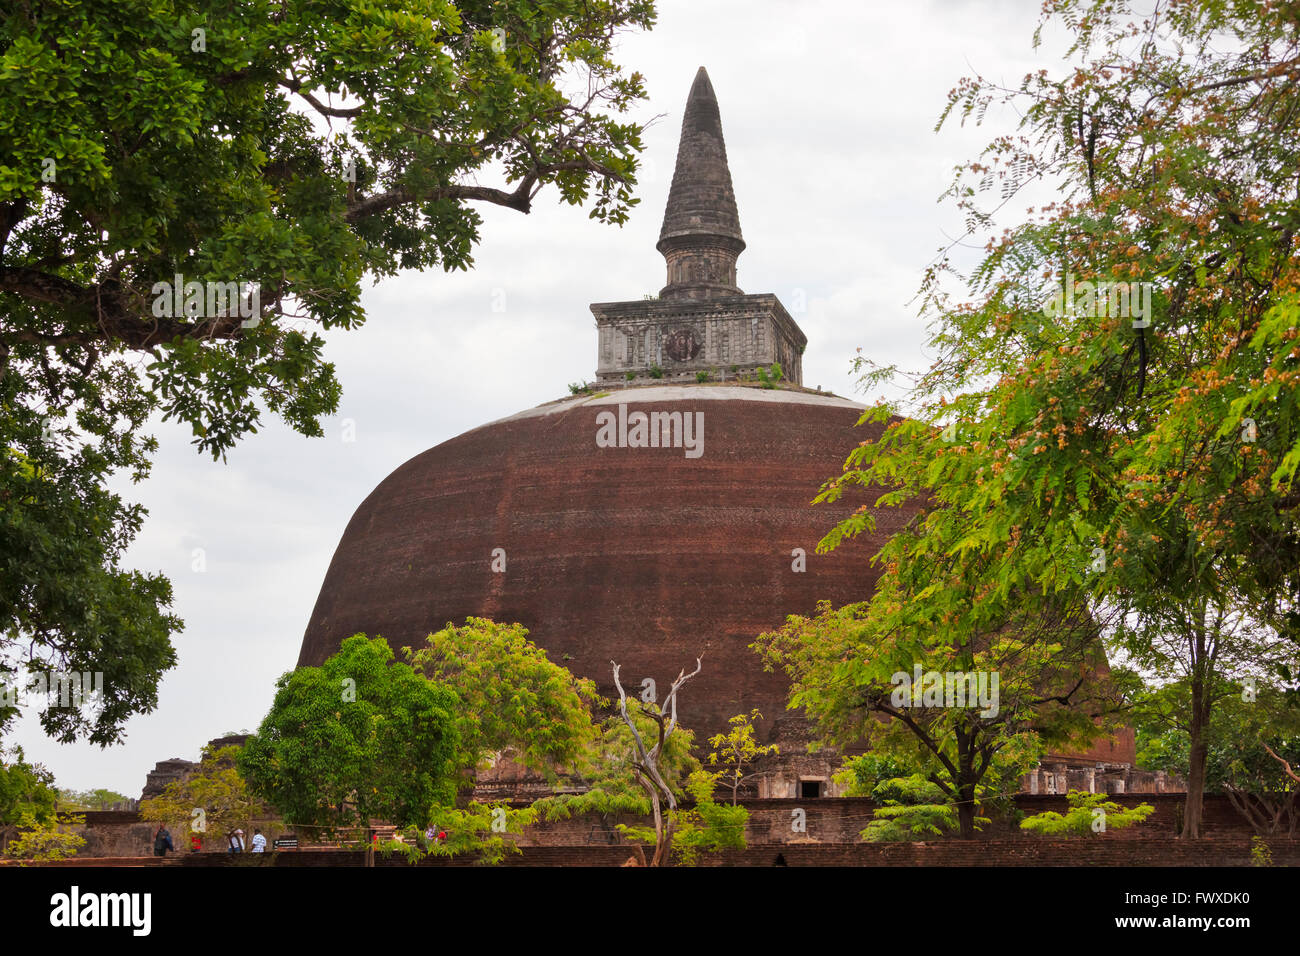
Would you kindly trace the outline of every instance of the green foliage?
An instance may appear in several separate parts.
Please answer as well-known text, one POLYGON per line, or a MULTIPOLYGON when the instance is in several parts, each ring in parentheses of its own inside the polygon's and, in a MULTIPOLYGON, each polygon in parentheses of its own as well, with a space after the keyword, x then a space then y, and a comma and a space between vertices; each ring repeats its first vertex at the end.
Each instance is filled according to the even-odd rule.
MULTIPOLYGON (((1207 791, 1222 793, 1259 834, 1294 833, 1300 822, 1300 785, 1284 771, 1282 760, 1300 767, 1300 709, 1292 705, 1290 690, 1257 680, 1245 686, 1219 679, 1209 685, 1213 708, 1201 735, 1204 742, 1204 778, 1207 791)), ((1137 764, 1144 769, 1161 770, 1187 778, 1191 771, 1190 696, 1185 679, 1135 694, 1134 723, 1137 733, 1137 764)))
POLYGON ((1053 811, 1027 816, 1020 824, 1022 829, 1044 835, 1071 835, 1103 832, 1120 829, 1142 822, 1155 811, 1152 805, 1144 803, 1132 808, 1126 808, 1119 804, 1108 800, 1105 793, 1090 794, 1084 791, 1071 790, 1067 796, 1069 808, 1064 816, 1053 811))
MULTIPOLYGON (((940 787, 918 774, 908 776, 883 779, 872 788, 871 795, 879 805, 874 812, 872 820, 860 834, 867 842, 903 842, 923 839, 929 836, 941 836, 959 829, 957 809, 949 802, 940 787)), ((976 817, 976 829, 987 823, 987 819, 976 817)))
POLYGON ((255 796, 238 770, 241 747, 230 746, 203 753, 198 767, 182 779, 169 783, 158 797, 141 801, 139 810, 141 819, 166 824, 176 833, 188 830, 224 850, 226 837, 238 827, 251 835, 253 819, 271 817, 270 809, 255 796))
POLYGON ((11 825, 26 815, 31 815, 41 820, 50 820, 54 817, 59 793, 54 785, 54 775, 42 765, 27 763, 21 746, 7 750, 0 746, 0 825, 11 825))
POLYGON ((651 378, 657 379, 661 379, 664 373, 662 368, 656 364, 652 364, 649 369, 649 374, 651 378))
MULTIPOLYGON (((996 137, 978 158, 960 167, 949 194, 970 230, 954 243, 986 250, 974 268, 962 274, 944 248, 922 280, 920 302, 934 362, 897 401, 880 401, 861 416, 866 434, 818 500, 855 495, 863 506, 824 537, 820 552, 875 529, 881 508, 910 509, 871 560, 879 576, 871 601, 858 613, 810 630, 832 634, 830 651, 778 648, 794 667, 795 697, 833 726, 848 726, 856 694, 871 698, 892 667, 966 671, 973 654, 1002 669, 1003 687, 1060 686, 1057 645, 1083 665, 1085 637, 1109 634, 1149 674, 1165 679, 1182 668, 1198 733, 1209 717, 1217 676, 1241 678, 1255 660, 1281 666, 1300 644, 1293 596, 1300 591, 1300 500, 1293 483, 1300 457, 1299 262, 1294 253, 1295 182, 1300 166, 1300 126, 1279 118, 1300 107, 1300 89, 1287 79, 1295 24, 1289 9, 1251 4, 1185 3, 1137 23, 1128 3, 1050 0, 1043 12, 1075 40, 1061 69, 1032 71, 1018 86, 974 76, 955 87, 942 118, 981 119, 994 103, 1020 112, 1020 135, 996 137), (993 215, 1030 182, 1048 184, 1059 197, 1018 224, 995 223, 993 215)), ((1085 685, 1047 730, 1010 696, 1008 731, 1031 727, 1049 746, 1087 732, 1064 712, 1114 714, 1124 696, 1085 685)), ((893 382, 898 371, 858 360, 867 389, 893 382)), ((957 719, 936 730, 960 749, 961 735, 982 729, 957 719)))
POLYGON ((527 639, 527 630, 518 624, 498 624, 490 620, 470 617, 463 626, 451 625, 429 636, 424 647, 403 650, 413 670, 436 684, 454 691, 460 703, 456 715, 461 748, 469 757, 468 766, 479 767, 493 755, 509 750, 524 767, 543 773, 553 783, 561 773, 574 769, 587 753, 598 735, 591 717, 591 707, 601 702, 592 680, 575 678, 569 670, 549 660, 545 651, 527 639))
POLYGON ((338 409, 341 390, 324 348, 326 331, 362 325, 361 283, 409 269, 468 269, 481 234, 481 202, 527 213, 542 187, 603 223, 622 224, 633 206, 643 128, 623 118, 645 95, 643 78, 614 61, 620 36, 654 24, 652 0, 455 2, 451 0, 243 0, 235 4, 213 0, 64 0, 0 6, 0 647, 0 679, 22 665, 105 673, 106 705, 95 714, 43 713, 47 734, 113 744, 129 716, 155 708, 159 676, 175 664, 171 586, 165 577, 121 567, 145 511, 108 489, 111 475, 144 478, 158 446, 143 430, 153 416, 187 425, 198 451, 220 458, 273 414, 303 435, 321 436, 323 419, 338 409), (207 300, 168 315, 177 275, 188 284, 238 283, 257 288, 257 309, 207 300))
POLYGON ((1270 846, 1260 835, 1254 835, 1251 841, 1251 866, 1256 867, 1270 867, 1274 865, 1270 846))
POLYGON ((536 811, 532 808, 515 809, 502 804, 483 804, 472 802, 464 807, 438 807, 433 816, 432 827, 446 834, 446 839, 429 841, 421 828, 411 826, 402 831, 402 839, 379 842, 377 849, 383 855, 399 855, 412 865, 429 856, 453 856, 472 853, 476 855, 475 863, 479 865, 496 865, 508 854, 520 852, 517 842, 506 835, 521 835, 525 826, 536 821, 536 811))
POLYGON ((448 835, 446 842, 433 844, 430 851, 435 855, 450 855, 473 852, 478 854, 477 862, 481 864, 496 864, 507 854, 520 852, 515 841, 507 838, 506 834, 520 835, 524 826, 535 821, 537 812, 531 808, 516 809, 497 805, 471 803, 463 808, 439 808, 436 822, 444 827, 448 835))
MULTIPOLYGON (((0 852, 4 851, 8 841, 16 836, 21 828, 32 830, 37 829, 47 834, 52 830, 57 831, 56 809, 58 796, 52 773, 42 765, 27 763, 22 747, 0 748, 0 852)), ((43 838, 33 837, 26 846, 39 845, 43 838)))
POLYGON ((394 654, 382 638, 369 639, 359 634, 344 640, 341 649, 320 667, 304 667, 280 677, 272 709, 240 753, 236 766, 252 792, 276 810, 290 825, 318 827, 328 834, 367 827, 371 819, 385 819, 399 826, 426 826, 436 807, 454 805, 462 768, 468 765, 459 732, 460 701, 453 690, 433 684, 407 666, 393 661, 394 654))
POLYGON ((516 848, 512 837, 535 818, 535 810, 457 801, 457 793, 473 788, 476 770, 504 752, 553 781, 588 766, 598 734, 589 709, 600 701, 593 682, 576 678, 528 640, 524 627, 472 617, 430 635, 421 647, 402 649, 407 663, 392 663, 392 652, 382 639, 355 635, 320 668, 303 668, 281 679, 274 707, 238 762, 254 789, 294 824, 320 827, 327 833, 364 830, 372 819, 383 819, 406 831, 407 838, 382 844, 381 852, 398 853, 413 863, 423 856, 477 853, 479 863, 494 863, 516 848), (447 840, 428 844, 422 832, 429 823, 447 832, 447 840))
POLYGON ((829 742, 842 746, 865 742, 879 757, 892 759, 936 784, 958 808, 964 836, 973 834, 975 802, 985 798, 1009 798, 1022 774, 1033 768, 1045 746, 1095 738, 1102 732, 1087 710, 1105 710, 1112 690, 1100 679, 1080 684, 1078 677, 1100 659, 1089 621, 1044 623, 1025 619, 962 646, 947 633, 911 621, 906 628, 889 629, 907 614, 897 594, 879 590, 870 602, 834 610, 823 601, 812 619, 792 615, 781 630, 762 634, 754 644, 769 669, 782 668, 791 678, 790 703, 804 708, 829 742), (928 687, 929 675, 985 674, 986 705, 973 693, 964 701, 908 692, 918 666, 928 687))
MULTIPOLYGON (((745 836, 749 813, 746 807, 716 803, 713 792, 724 774, 697 769, 688 775, 685 786, 693 801, 693 806, 671 811, 674 827, 672 850, 673 861, 678 865, 691 866, 698 864, 700 852, 716 852, 726 849, 744 849, 747 844, 745 836)), ((654 828, 620 824, 618 829, 631 839, 651 845, 656 843, 654 828)))
MULTIPOLYGON (((1225 681, 1215 687, 1215 706, 1205 733, 1207 748, 1206 786, 1210 792, 1233 788, 1258 792, 1281 792, 1300 789, 1284 772, 1280 763, 1265 751, 1266 744, 1294 766, 1300 763, 1300 709, 1291 706, 1285 690, 1263 683, 1253 684, 1245 700, 1246 691, 1241 684, 1225 681)), ((1135 697, 1133 720, 1137 735, 1137 764, 1140 768, 1187 776, 1190 763, 1186 681, 1176 681, 1162 687, 1147 689, 1135 697)))
POLYGON ((93 790, 79 791, 61 788, 58 792, 58 802, 61 809, 68 810, 108 810, 119 804, 128 804, 132 800, 128 796, 103 788, 91 789, 93 790))
POLYGON ((628 370, 625 374, 625 378, 627 381, 631 381, 635 380, 636 376, 636 372, 632 370, 628 370))
POLYGON ((72 827, 84 825, 86 819, 81 816, 68 816, 58 819, 41 819, 29 812, 17 822, 17 837, 8 841, 5 850, 6 855, 16 859, 32 862, 59 861, 73 856, 86 842, 85 838, 73 831, 72 827))
POLYGON ((585 394, 590 395, 591 391, 590 385, 580 382, 578 383, 570 383, 568 386, 569 392, 573 395, 585 394))
POLYGON ((699 370, 696 374, 696 379, 697 383, 704 383, 710 381, 710 372, 707 370, 699 370))
POLYGON ((833 777, 842 796, 851 797, 871 796, 878 785, 893 778, 908 777, 915 773, 915 769, 897 756, 872 752, 845 759, 841 768, 833 777))
MULTIPOLYGON (((56 418, 47 422, 21 406, 24 379, 0 359, 0 733, 18 713, 11 706, 36 678, 60 672, 102 673, 102 699, 66 707, 56 698, 28 697, 48 735, 65 743, 84 737, 102 746, 121 741, 124 723, 131 714, 151 712, 157 703, 157 680, 176 660, 169 634, 180 627, 180 620, 162 610, 171 604, 171 585, 161 576, 123 570, 119 563, 144 514, 104 487, 108 473, 132 467, 131 454, 117 439, 107 438, 99 446, 65 454, 62 450, 72 430, 56 418)), ((130 409, 119 403, 113 412, 140 425, 144 414, 143 401, 130 409)), ((112 402, 111 389, 129 387, 122 381, 106 384, 95 393, 99 401, 112 402)), ((77 423, 82 430, 94 430, 96 420, 85 414, 77 423)), ((5 295, 0 291, 0 321, 4 321, 5 295)))
POLYGON ((736 715, 729 719, 729 732, 711 737, 708 742, 713 749, 706 760, 712 766, 721 764, 725 769, 721 773, 721 777, 732 790, 732 805, 736 805, 738 788, 747 777, 744 769, 760 757, 779 753, 778 745, 761 745, 755 740, 753 722, 762 718, 761 713, 756 708, 749 714, 736 715))
MULTIPOLYGON (((637 783, 634 767, 636 751, 631 730, 620 716, 611 716, 601 723, 599 737, 591 747, 580 775, 573 783, 582 792, 558 794, 535 801, 533 806, 544 820, 557 820, 585 814, 595 814, 605 820, 620 814, 646 815, 651 812, 650 800, 644 788, 637 783)), ((686 782, 692 773, 700 769, 700 762, 692 753, 693 731, 679 727, 666 738, 660 760, 660 772, 679 800, 686 795, 686 782)), ((644 739, 653 739, 658 725, 648 716, 631 707, 629 711, 644 739)))
POLYGON ((774 363, 768 368, 760 366, 755 370, 763 389, 774 389, 779 381, 783 378, 783 371, 779 363, 774 363))
MULTIPOLYGON (((596 815, 607 828, 616 829, 628 838, 658 848, 661 836, 653 826, 615 822, 617 816, 646 816, 652 813, 652 783, 638 771, 638 756, 632 729, 620 714, 603 721, 600 739, 591 749, 581 777, 572 782, 576 792, 558 794, 536 801, 532 807, 542 819, 554 820, 587 814, 596 815)), ((661 803, 666 825, 671 824, 671 860, 689 866, 698 860, 698 853, 744 847, 748 812, 744 807, 716 803, 713 792, 726 771, 706 772, 692 752, 694 733, 678 725, 664 735, 657 768, 678 806, 675 810, 661 803)), ((659 739, 659 705, 643 702, 628 708, 626 713, 649 748, 659 739)), ((750 719, 743 715, 737 718, 742 726, 750 719)), ((662 857, 666 864, 669 852, 665 846, 662 857)), ((746 737, 733 728, 741 742, 746 737)))

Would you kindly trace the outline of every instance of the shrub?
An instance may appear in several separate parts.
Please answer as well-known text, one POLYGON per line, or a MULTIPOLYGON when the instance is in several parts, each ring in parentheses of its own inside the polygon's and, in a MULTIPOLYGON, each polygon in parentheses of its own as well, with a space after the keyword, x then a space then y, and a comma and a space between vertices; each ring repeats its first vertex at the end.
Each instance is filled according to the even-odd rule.
POLYGON ((86 843, 85 838, 71 830, 71 826, 84 824, 85 816, 73 816, 58 820, 39 820, 29 815, 20 823, 18 837, 10 841, 5 851, 7 855, 20 860, 38 862, 60 861, 73 856, 86 843))
POLYGON ((1251 865, 1257 867, 1270 867, 1274 865, 1270 846, 1260 835, 1252 836, 1251 847, 1251 865))
MULTIPOLYGON (((939 787, 918 773, 905 777, 895 777, 883 780, 872 788, 871 795, 881 806, 875 811, 873 819, 861 833, 862 838, 869 842, 905 842, 957 831, 960 825, 955 807, 949 802, 939 787)), ((985 824, 989 820, 977 817, 977 824, 985 824)))
POLYGON ((777 383, 783 378, 783 370, 779 363, 773 363, 770 368, 766 368, 759 366, 756 371, 762 387, 766 389, 771 389, 775 388, 777 383))
POLYGON ((1106 800, 1107 793, 1092 794, 1072 789, 1067 795, 1069 809, 1065 815, 1050 811, 1030 816, 1021 821, 1020 828, 1046 835, 1073 834, 1083 834, 1127 827, 1145 820, 1155 810, 1152 805, 1144 803, 1130 809, 1106 800))

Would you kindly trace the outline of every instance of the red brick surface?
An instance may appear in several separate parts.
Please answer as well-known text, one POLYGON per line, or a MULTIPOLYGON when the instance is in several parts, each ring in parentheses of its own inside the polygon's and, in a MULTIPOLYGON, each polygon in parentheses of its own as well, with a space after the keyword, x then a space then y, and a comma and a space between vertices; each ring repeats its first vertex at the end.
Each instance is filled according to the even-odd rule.
POLYGON ((381 633, 396 647, 419 642, 431 631, 473 615, 524 624, 552 658, 613 694, 610 659, 620 662, 624 680, 636 685, 650 676, 665 690, 677 672, 703 654, 704 669, 679 700, 684 725, 704 734, 718 731, 732 715, 757 706, 769 720, 785 711, 786 680, 766 672, 747 645, 790 613, 811 613, 820 597, 841 604, 865 598, 876 579, 865 558, 908 517, 904 511, 883 512, 878 535, 824 557, 813 553, 819 539, 858 502, 810 506, 822 482, 840 471, 846 455, 869 432, 852 428, 858 415, 852 408, 748 400, 635 404, 639 409, 705 413, 704 454, 688 460, 681 449, 596 448, 596 413, 616 406, 589 406, 485 426, 441 444, 399 467, 360 505, 337 548, 305 635, 299 665, 318 665, 354 632, 381 633), (499 546, 507 552, 507 573, 492 573, 491 551, 499 546), (798 546, 808 552, 806 573, 793 573, 791 551, 798 546))
MULTIPOLYGON (((783 393, 753 389, 735 400, 637 401, 638 389, 627 389, 628 408, 704 413, 704 454, 689 460, 680 448, 596 448, 597 413, 617 406, 578 404, 554 413, 491 423, 436 446, 399 467, 358 507, 336 551, 305 634, 298 665, 318 665, 352 633, 382 634, 395 648, 418 643, 431 631, 473 615, 523 624, 550 656, 613 695, 610 660, 617 660, 629 685, 651 676, 661 689, 702 654, 704 669, 679 699, 682 722, 702 738, 725 728, 728 717, 757 707, 769 722, 785 712, 787 681, 765 671, 748 645, 791 613, 811 614, 820 598, 839 606, 868 597, 878 575, 866 559, 910 518, 909 510, 883 509, 875 533, 845 544, 830 555, 815 555, 816 544, 833 525, 868 499, 852 493, 833 505, 810 505, 822 483, 839 472, 854 445, 880 432, 880 426, 854 427, 859 412, 839 404, 772 401, 783 393), (506 549, 506 573, 491 570, 492 549, 506 549), (806 572, 792 571, 793 548, 806 550, 806 572)), ((1103 743, 1105 761, 1132 762, 1132 738, 1124 735, 1115 747, 1103 743)))

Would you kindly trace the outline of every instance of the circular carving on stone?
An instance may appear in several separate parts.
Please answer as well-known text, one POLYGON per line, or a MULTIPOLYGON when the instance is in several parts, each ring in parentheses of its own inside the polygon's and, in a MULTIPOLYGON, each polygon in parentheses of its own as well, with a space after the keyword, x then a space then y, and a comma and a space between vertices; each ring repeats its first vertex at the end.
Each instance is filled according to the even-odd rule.
POLYGON ((695 358, 701 350, 701 343, 693 330, 687 328, 672 331, 665 336, 664 345, 665 352, 673 359, 677 361, 685 361, 695 358))

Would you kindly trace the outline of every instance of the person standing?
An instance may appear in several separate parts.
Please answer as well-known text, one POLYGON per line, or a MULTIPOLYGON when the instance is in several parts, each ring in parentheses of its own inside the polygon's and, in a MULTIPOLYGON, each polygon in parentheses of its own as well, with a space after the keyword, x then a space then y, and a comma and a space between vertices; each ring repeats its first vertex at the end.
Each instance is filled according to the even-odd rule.
POLYGON ((266 838, 261 833, 260 829, 255 828, 254 835, 252 839, 252 853, 261 853, 265 852, 266 842, 266 838))
POLYGON ((170 833, 167 829, 164 824, 161 824, 155 834, 153 847, 155 856, 164 857, 169 850, 175 850, 170 833))
POLYGON ((244 852, 244 848, 243 833, 242 829, 237 829, 229 835, 228 846, 228 853, 235 854, 244 852))

